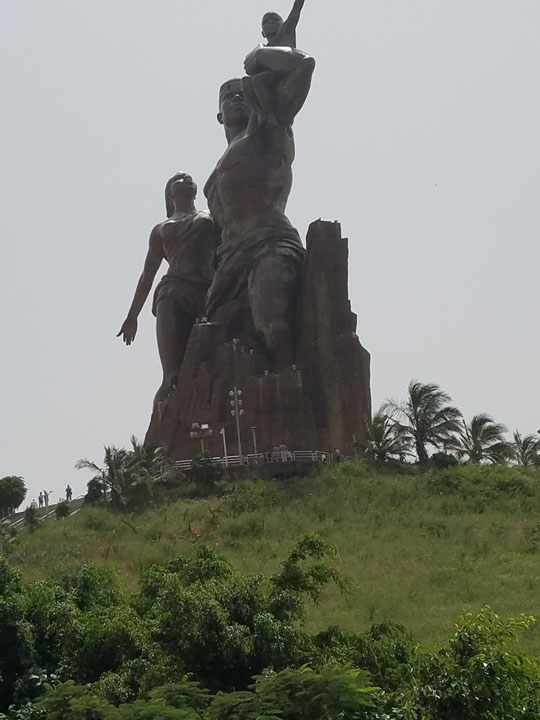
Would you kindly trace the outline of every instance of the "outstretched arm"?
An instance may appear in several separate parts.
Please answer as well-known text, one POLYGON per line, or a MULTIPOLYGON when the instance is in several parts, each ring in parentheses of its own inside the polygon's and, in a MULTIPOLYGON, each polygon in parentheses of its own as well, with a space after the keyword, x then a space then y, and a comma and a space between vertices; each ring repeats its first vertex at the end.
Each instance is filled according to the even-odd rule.
POLYGON ((126 345, 130 345, 136 337, 138 323, 137 319, 149 294, 156 274, 164 257, 163 252, 163 248, 159 230, 159 225, 155 227, 150 236, 149 247, 143 270, 136 288, 132 303, 127 316, 117 336, 122 336, 126 345))
POLYGON ((305 0, 295 0, 293 7, 289 15, 284 24, 287 28, 296 29, 297 26, 300 19, 301 12, 305 3, 305 0))

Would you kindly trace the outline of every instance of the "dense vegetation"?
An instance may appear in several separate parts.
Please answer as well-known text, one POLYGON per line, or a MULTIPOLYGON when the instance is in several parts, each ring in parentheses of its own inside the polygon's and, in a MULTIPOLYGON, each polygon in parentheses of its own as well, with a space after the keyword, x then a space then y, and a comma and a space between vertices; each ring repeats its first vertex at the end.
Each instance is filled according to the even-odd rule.
POLYGON ((461 620, 452 640, 433 652, 421 651, 403 627, 389 623, 375 624, 363 635, 332 627, 315 634, 305 631, 306 599, 317 600, 327 583, 345 584, 332 563, 333 546, 313 534, 300 540, 273 576, 252 575, 236 571, 205 544, 197 544, 191 557, 176 556, 165 564, 152 566, 141 575, 139 591, 129 597, 122 593, 116 573, 102 566, 84 565, 54 581, 21 584, 19 574, 0 558, 0 708, 15 720, 151 719, 323 720, 345 718, 380 720, 424 718, 433 720, 534 719, 540 711, 540 664, 511 648, 520 630, 528 631, 532 618, 501 619, 488 607, 461 620))
MULTIPOLYGON (((0 718, 15 720, 485 720, 536 720, 540 715, 540 641, 533 627, 540 589, 537 558, 540 551, 540 438, 533 435, 506 438, 507 428, 483 413, 466 420, 439 386, 411 382, 404 402, 387 401, 368 425, 368 461, 325 466, 310 477, 285 481, 226 482, 221 467, 204 454, 195 459, 189 479, 168 468, 159 449, 145 447, 132 438, 132 449, 106 447, 103 467, 84 459, 76 466, 92 471, 85 508, 77 515, 67 501, 56 506, 57 523, 44 523, 33 508, 26 510, 24 533, 4 535, 0 553, 0 718)), ((14 478, 7 478, 5 511, 14 507, 14 478)))
POLYGON ((540 579, 535 569, 540 548, 540 491, 537 470, 459 465, 445 470, 398 466, 391 472, 362 462, 324 468, 319 475, 292 481, 226 483, 218 479, 209 498, 196 497, 197 487, 185 486, 179 499, 137 515, 118 514, 101 507, 88 507, 75 516, 22 533, 9 544, 10 567, 4 563, 0 572, 1 710, 15 703, 9 718, 119 718, 250 718, 298 718, 449 719, 538 718, 540 697, 540 676, 536 660, 515 650, 511 643, 521 630, 520 651, 538 654, 540 643, 530 618, 507 620, 496 616, 487 603, 506 615, 534 614, 538 606, 540 579), (453 622, 467 608, 474 613, 463 618, 452 635, 453 622))

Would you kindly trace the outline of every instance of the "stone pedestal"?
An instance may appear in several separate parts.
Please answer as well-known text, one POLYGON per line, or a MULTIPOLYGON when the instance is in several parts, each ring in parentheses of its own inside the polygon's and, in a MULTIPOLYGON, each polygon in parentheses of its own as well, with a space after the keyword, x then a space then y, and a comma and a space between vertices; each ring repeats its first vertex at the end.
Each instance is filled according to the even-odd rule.
POLYGON ((233 341, 222 343, 219 325, 209 323, 196 325, 193 329, 176 389, 162 407, 154 411, 146 439, 147 443, 164 446, 171 460, 189 459, 201 450, 199 441, 190 438, 191 423, 208 423, 215 434, 204 442, 213 456, 223 456, 223 441, 219 431, 224 428, 229 456, 238 454, 236 424, 231 412, 229 391, 236 387, 242 390, 244 415, 240 419, 243 455, 254 453, 254 434, 258 452, 269 452, 272 447, 284 444, 291 450, 316 450, 332 452, 338 449, 345 455, 354 455, 354 440, 362 448, 365 444, 365 423, 371 413, 370 380, 370 356, 360 343, 356 331, 357 317, 351 310, 348 294, 348 240, 341 237, 340 223, 317 221, 310 226, 298 309, 297 328, 297 364, 279 372, 269 372, 265 357, 233 341))

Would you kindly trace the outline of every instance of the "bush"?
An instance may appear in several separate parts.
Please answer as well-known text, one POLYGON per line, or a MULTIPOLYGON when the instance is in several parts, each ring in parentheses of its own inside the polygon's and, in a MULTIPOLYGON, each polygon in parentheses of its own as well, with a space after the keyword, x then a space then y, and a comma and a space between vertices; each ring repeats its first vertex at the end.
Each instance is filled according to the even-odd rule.
POLYGON ((196 456, 193 460, 190 472, 190 476, 199 490, 199 494, 204 497, 213 493, 215 489, 216 484, 220 482, 224 476, 224 470, 222 466, 219 462, 214 461, 208 452, 203 452, 196 456))
POLYGON ((71 514, 71 508, 68 502, 64 500, 58 503, 55 508, 56 519, 63 519, 67 517, 71 514))
POLYGON ((106 488, 104 482, 98 478, 92 478, 87 484, 87 493, 84 500, 85 504, 96 505, 104 504, 106 500, 106 488))
POLYGON ((25 509, 24 516, 24 523, 27 528, 32 532, 36 530, 39 526, 40 522, 40 517, 37 508, 31 506, 25 509))
POLYGON ((441 470, 450 468, 455 467, 459 465, 458 459, 454 456, 450 454, 442 452, 438 452, 433 455, 430 459, 430 464, 434 467, 441 470))

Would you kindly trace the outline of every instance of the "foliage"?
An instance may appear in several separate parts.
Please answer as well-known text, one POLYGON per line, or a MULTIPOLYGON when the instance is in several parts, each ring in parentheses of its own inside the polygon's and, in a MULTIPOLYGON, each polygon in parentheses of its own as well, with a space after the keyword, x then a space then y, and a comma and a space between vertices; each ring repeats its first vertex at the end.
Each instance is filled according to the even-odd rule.
POLYGON ((70 515, 71 511, 70 505, 67 501, 63 500, 56 505, 55 510, 55 514, 57 519, 62 519, 67 517, 70 515))
POLYGON ((218 695, 210 707, 208 715, 209 720, 316 720, 340 720, 344 718, 359 720, 375 717, 369 710, 375 706, 373 698, 378 689, 369 683, 369 674, 359 669, 339 668, 328 667, 318 673, 305 665, 299 669, 287 669, 277 673, 270 672, 254 677, 256 681, 252 692, 240 692, 218 695))
POLYGON ((407 400, 400 403, 389 399, 383 406, 382 411, 390 415, 397 422, 397 430, 405 442, 410 442, 414 444, 420 465, 426 465, 429 459, 427 446, 430 445, 436 448, 445 447, 453 437, 454 433, 458 432, 461 413, 457 408, 448 404, 451 400, 449 395, 434 384, 424 384, 414 380, 409 384, 407 400))
POLYGON ((372 458, 379 463, 384 463, 391 459, 398 459, 403 462, 409 454, 411 445, 410 438, 399 432, 399 425, 390 416, 379 410, 372 419, 368 421, 366 426, 368 443, 366 452, 367 456, 372 458))
POLYGON ((442 452, 438 452, 433 454, 430 459, 430 464, 437 469, 442 470, 457 466, 459 463, 458 459, 453 455, 449 453, 442 452))
POLYGON ((100 477, 96 476, 87 483, 87 493, 85 497, 85 503, 92 505, 99 505, 104 503, 106 499, 106 485, 104 480, 100 477))
POLYGON ((17 684, 30 669, 33 659, 33 651, 31 633, 31 629, 24 616, 24 595, 19 574, 10 568, 6 560, 0 556, 0 711, 6 708, 11 701, 17 684))
POLYGON ((524 437, 516 430, 513 437, 514 441, 513 446, 515 459, 520 466, 527 467, 540 467, 540 436, 531 434, 524 437))
POLYGON ((479 464, 485 462, 504 464, 513 456, 513 450, 511 444, 505 440, 504 435, 508 430, 504 425, 497 423, 487 414, 480 414, 472 417, 470 424, 463 421, 455 441, 455 448, 459 458, 473 464, 479 464))
POLYGON ((103 468, 88 459, 81 459, 76 463, 75 468, 91 470, 95 474, 88 484, 87 503, 102 502, 104 491, 110 493, 112 507, 117 509, 140 510, 149 505, 153 499, 156 481, 160 476, 164 456, 162 449, 140 444, 133 435, 131 439, 132 450, 110 446, 105 447, 104 463, 103 468))
POLYGON ((206 496, 213 492, 217 483, 218 483, 224 478, 224 470, 221 464, 213 460, 209 453, 207 451, 197 454, 193 459, 190 472, 190 477, 195 483, 201 496, 206 496))
POLYGON ((27 528, 31 531, 35 531, 39 527, 40 523, 40 518, 39 513, 37 508, 33 506, 26 507, 24 514, 24 523, 27 528))
POLYGON ((16 510, 22 503, 26 496, 27 492, 23 478, 16 476, 7 476, 0 479, 0 519, 16 510))
POLYGON ((454 637, 448 646, 432 654, 424 653, 412 673, 412 681, 401 697, 406 710, 404 718, 428 718, 432 720, 507 720, 532 720, 540 716, 540 666, 537 660, 512 651, 511 646, 517 639, 519 631, 529 630, 533 622, 532 618, 501 619, 490 607, 485 607, 479 614, 473 615, 469 613, 461 619, 454 637))

